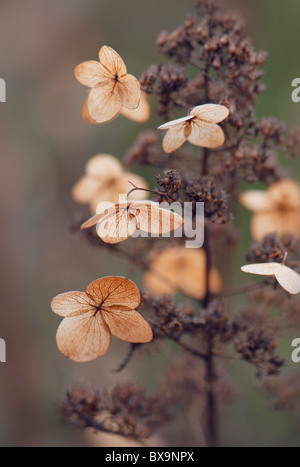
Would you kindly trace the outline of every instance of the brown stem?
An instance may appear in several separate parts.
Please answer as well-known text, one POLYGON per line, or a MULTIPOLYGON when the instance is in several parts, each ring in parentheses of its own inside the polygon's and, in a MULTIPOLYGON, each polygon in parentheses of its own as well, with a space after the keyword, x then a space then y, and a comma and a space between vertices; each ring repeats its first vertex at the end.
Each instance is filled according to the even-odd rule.
POLYGON ((216 377, 215 372, 215 368, 213 354, 213 340, 211 336, 209 336, 208 341, 208 349, 206 363, 206 381, 207 385, 206 396, 206 433, 207 443, 208 447, 216 447, 218 444, 218 412, 216 399, 214 390, 216 377))
MULTIPOLYGON (((217 403, 215 395, 215 380, 216 376, 215 372, 214 351, 214 346, 213 337, 209 334, 207 337, 207 353, 205 361, 206 369, 206 392, 205 396, 206 400, 205 409, 205 418, 206 426, 205 430, 207 441, 207 445, 210 447, 215 447, 218 443, 218 418, 217 403)), ((205 237, 204 248, 206 255, 206 294, 203 301, 203 307, 207 309, 212 297, 210 290, 210 272, 212 269, 212 253, 210 241, 210 234, 208 224, 205 224, 205 237)), ((210 152, 207 148, 203 150, 202 169, 202 176, 208 175, 208 163, 210 152)), ((209 95, 209 82, 207 77, 206 80, 206 94, 209 95)))
POLYGON ((265 285, 265 281, 262 281, 250 284, 230 289, 224 290, 217 294, 212 295, 217 298, 221 298, 232 297, 255 291, 256 290, 263 287, 265 285))

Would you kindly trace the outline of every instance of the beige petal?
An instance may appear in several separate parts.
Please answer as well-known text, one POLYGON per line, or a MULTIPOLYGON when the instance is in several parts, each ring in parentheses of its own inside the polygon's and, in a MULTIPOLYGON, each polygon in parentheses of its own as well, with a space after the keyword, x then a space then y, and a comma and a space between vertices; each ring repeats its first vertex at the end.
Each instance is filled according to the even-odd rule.
POLYGON ((101 315, 99 311, 96 315, 94 311, 86 313, 83 315, 70 318, 64 318, 58 329, 56 337, 57 345, 60 352, 65 356, 75 362, 82 362, 91 361, 105 354, 109 348, 111 343, 111 333, 107 325, 101 315))
POLYGON ((241 269, 243 272, 258 275, 262 275, 271 277, 275 277, 275 273, 281 265, 278 263, 270 262, 268 263, 262 263, 247 265, 242 267, 241 269))
POLYGON ((202 147, 207 148, 212 148, 210 149, 216 148, 224 144, 225 140, 225 136, 223 130, 218 125, 209 123, 203 122, 199 120, 193 120, 191 123, 192 129, 190 134, 187 139, 191 144, 202 147))
POLYGON ((285 265, 281 265, 281 267, 276 271, 275 276, 280 285, 288 292, 293 295, 298 294, 300 293, 300 275, 293 270, 286 266, 285 265))
POLYGON ((297 183, 292 180, 288 179, 284 179, 277 182, 270 186, 268 191, 268 195, 270 199, 273 203, 273 205, 277 206, 282 209, 296 209, 300 210, 300 187, 297 183))
POLYGON ((196 116, 198 118, 202 121, 209 123, 213 123, 216 124, 221 122, 226 119, 229 115, 229 109, 223 105, 211 104, 201 105, 196 107, 191 110, 190 115, 196 116))
POLYGON ((99 279, 89 284, 86 290, 86 294, 100 307, 101 306, 106 308, 118 306, 126 307, 133 310, 139 306, 141 298, 140 297, 140 292, 137 286, 131 281, 123 277, 113 276, 112 276, 99 279))
POLYGON ((122 115, 127 118, 135 122, 139 123, 143 123, 147 122, 150 118, 151 114, 151 110, 150 105, 146 97, 145 97, 143 91, 141 94, 141 99, 138 108, 134 109, 129 109, 125 107, 122 107, 121 112, 122 115))
POLYGON ((81 225, 81 230, 82 230, 93 227, 94 226, 98 224, 99 222, 106 214, 104 211, 93 216, 81 225))
POLYGON ((124 107, 131 109, 137 109, 140 103, 141 95, 140 85, 138 80, 132 75, 129 74, 121 78, 120 78, 117 84, 117 87, 119 94, 120 99, 124 107))
POLYGON ((82 112, 82 117, 84 121, 88 123, 93 125, 97 125, 97 122, 93 119, 92 118, 89 113, 88 106, 88 99, 86 99, 83 105, 82 112))
POLYGON ((103 76, 103 68, 98 62, 94 61, 87 61, 80 64, 75 68, 74 73, 77 80, 82 84, 88 87, 92 88, 97 85, 107 81, 107 76, 103 76))
POLYGON ((107 82, 109 83, 101 86, 95 86, 90 92, 88 98, 88 111, 92 119, 96 122, 102 124, 110 122, 117 117, 121 109, 122 105, 117 89, 116 82, 107 82))
POLYGON ((145 320, 138 312, 134 311, 115 311, 111 312, 103 311, 102 314, 104 319, 108 326, 112 334, 116 337, 124 341, 134 343, 146 343, 150 342, 153 338, 153 333, 151 328, 145 320))
POLYGON ((92 214, 93 213, 98 212, 102 210, 102 206, 106 201, 110 204, 117 204, 120 202, 125 200, 126 194, 122 196, 118 188, 119 186, 117 182, 111 184, 109 183, 103 186, 90 204, 92 214))
POLYGON ((112 48, 107 46, 103 46, 99 52, 99 61, 108 72, 110 72, 113 77, 117 76, 121 77, 127 74, 127 70, 124 62, 118 53, 112 48))
POLYGON ((148 201, 146 202, 132 202, 130 206, 130 210, 135 216, 137 223, 137 228, 142 231, 151 233, 152 234, 162 234, 170 232, 175 230, 183 225, 184 221, 182 217, 175 213, 166 209, 161 208, 158 203, 148 201))
POLYGON ((168 122, 158 127, 158 130, 168 130, 178 126, 184 126, 183 124, 194 119, 194 116, 190 115, 188 115, 188 116, 168 122))
POLYGON ((96 195, 101 185, 98 180, 91 177, 85 176, 80 179, 74 186, 71 194, 73 199, 78 203, 86 204, 91 202, 96 195))
POLYGON ((106 243, 115 244, 124 241, 131 236, 132 236, 136 229, 136 219, 131 215, 127 209, 125 209, 119 205, 114 205, 117 207, 114 209, 110 209, 108 213, 104 216, 100 220, 97 225, 97 235, 106 243))
POLYGON ((258 241, 263 239, 267 234, 277 233, 281 237, 287 234, 294 234, 298 239, 300 235, 300 213, 290 212, 270 211, 272 212, 267 212, 255 213, 252 218, 251 223, 251 232, 254 239, 258 241))
POLYGON ((63 317, 71 317, 81 315, 88 312, 93 311, 95 305, 84 292, 74 291, 60 294, 53 298, 51 302, 51 308, 53 312, 63 317))
POLYGON ((121 164, 118 159, 110 155, 106 154, 99 154, 90 159, 86 166, 85 170, 86 174, 96 178, 110 180, 121 176, 123 172, 123 168, 121 164))
POLYGON ((250 190, 243 193, 239 196, 239 200, 242 205, 252 211, 255 212, 269 211, 274 209, 274 205, 270 199, 267 192, 260 190, 250 190))
POLYGON ((168 130, 163 140, 163 148, 166 153, 169 154, 177 150, 185 143, 187 139, 184 132, 185 128, 183 124, 180 124, 168 130))

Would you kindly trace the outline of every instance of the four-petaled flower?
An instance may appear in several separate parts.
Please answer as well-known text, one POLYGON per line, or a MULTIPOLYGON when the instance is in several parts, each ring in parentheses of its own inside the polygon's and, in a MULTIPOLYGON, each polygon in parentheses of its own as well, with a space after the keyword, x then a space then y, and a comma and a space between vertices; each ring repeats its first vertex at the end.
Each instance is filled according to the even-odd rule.
POLYGON ((166 234, 180 228, 184 223, 183 217, 167 209, 160 207, 158 202, 146 201, 125 201, 117 204, 107 203, 100 203, 97 209, 98 213, 82 224, 81 229, 86 229, 97 225, 97 235, 106 243, 115 244, 124 241, 134 234, 137 230, 155 235, 162 234, 166 234))
POLYGON ((91 88, 87 101, 87 109, 90 116, 96 123, 103 124, 111 121, 118 116, 123 106, 129 109, 135 109, 139 107, 141 92, 138 80, 133 76, 127 73, 126 65, 120 56, 111 48, 107 46, 103 46, 99 52, 99 62, 95 61, 87 61, 80 64, 75 68, 74 73, 77 80, 84 85, 91 88))
POLYGON ((188 116, 172 121, 162 125, 157 129, 162 130, 168 130, 163 140, 163 148, 166 153, 172 153, 178 149, 187 141, 194 145, 206 148, 215 148, 224 144, 225 140, 225 136, 223 131, 218 124, 227 118, 229 114, 228 108, 222 105, 212 104, 207 104, 198 106, 192 109, 188 116))
POLYGON ((124 341, 134 343, 149 343, 153 338, 152 329, 142 316, 135 309, 139 306, 141 298, 138 287, 131 281, 124 277, 103 277, 89 284, 85 292, 76 291, 63 293, 55 297, 51 303, 52 311, 64 318, 58 329, 56 338, 59 351, 68 358, 77 362, 84 362, 93 360, 105 354, 110 347, 112 335, 124 341))
MULTIPOLYGON (((93 157, 87 164, 85 170, 85 174, 74 186, 72 192, 72 197, 76 202, 84 204, 89 204, 92 214, 95 214, 98 204, 105 201, 115 203, 119 201, 121 197, 125 198, 130 189, 132 189, 132 184, 144 189, 148 188, 146 181, 140 176, 129 172, 125 172, 120 162, 113 156, 104 154, 100 154, 93 157)), ((146 192, 141 190, 135 190, 130 197, 133 199, 145 199, 147 196, 146 192)))
MULTIPOLYGON (((179 292, 196 299, 201 300, 204 298, 207 291, 206 274, 206 256, 203 249, 188 249, 183 246, 178 246, 174 247, 168 247, 154 256, 151 261, 149 270, 144 277, 144 285, 153 296, 162 296, 165 294, 174 295, 179 292)), ((222 289, 222 279, 217 269, 213 267, 210 271, 209 278, 209 288, 211 293, 219 293, 222 289)))

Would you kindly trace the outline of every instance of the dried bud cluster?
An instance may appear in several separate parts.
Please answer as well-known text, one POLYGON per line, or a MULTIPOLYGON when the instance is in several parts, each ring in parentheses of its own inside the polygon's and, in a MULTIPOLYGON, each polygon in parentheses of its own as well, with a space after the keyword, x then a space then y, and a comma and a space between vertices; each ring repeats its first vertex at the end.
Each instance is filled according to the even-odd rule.
POLYGON ((251 311, 243 313, 234 321, 234 326, 237 331, 235 342, 235 349, 242 358, 255 366, 257 371, 257 376, 260 377, 265 373, 268 375, 277 375, 286 362, 280 356, 276 355, 276 350, 279 344, 279 333, 280 331, 279 322, 272 320, 262 312, 258 311, 256 314, 251 307, 251 311))
POLYGON ((204 177, 198 180, 184 180, 183 186, 183 190, 190 202, 196 203, 200 202, 204 203, 205 217, 215 224, 226 224, 231 218, 230 214, 228 214, 228 197, 223 190, 217 187, 214 181, 211 177, 204 177))
POLYGON ((143 439, 149 437, 153 431, 167 423, 170 419, 170 415, 168 405, 166 399, 159 395, 146 396, 138 385, 127 383, 123 383, 115 386, 111 389, 104 389, 97 391, 82 385, 78 385, 66 393, 65 399, 60 406, 60 412, 64 422, 76 428, 92 428, 98 431, 107 432, 137 439, 143 439))
POLYGON ((166 64, 161 66, 151 65, 147 71, 145 71, 140 80, 141 88, 148 94, 156 94, 158 98, 157 114, 164 118, 167 120, 174 108, 178 107, 180 103, 176 103, 177 96, 183 91, 188 81, 188 78, 185 72, 184 68, 171 64, 166 64))
MULTIPOLYGON (((253 243, 250 249, 246 254, 246 258, 249 263, 258 263, 271 262, 275 261, 280 263, 284 260, 286 253, 293 253, 297 246, 297 241, 294 236, 290 235, 281 238, 276 234, 269 234, 261 241, 253 243)), ((286 262, 286 264, 292 267, 295 263, 289 260, 289 257, 286 262)))
POLYGON ((156 299, 149 305, 151 305, 155 319, 154 338, 168 337, 174 340, 178 340, 184 333, 196 333, 197 327, 201 325, 197 319, 192 308, 188 304, 184 304, 179 307, 176 306, 173 299, 168 296, 156 299))

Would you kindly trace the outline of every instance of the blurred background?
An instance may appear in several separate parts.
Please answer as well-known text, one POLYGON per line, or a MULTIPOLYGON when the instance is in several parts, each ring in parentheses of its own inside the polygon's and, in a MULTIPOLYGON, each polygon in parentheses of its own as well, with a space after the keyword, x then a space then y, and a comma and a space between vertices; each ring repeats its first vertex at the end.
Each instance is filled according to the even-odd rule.
MULTIPOLYGON (((56 294, 70 290, 83 290, 88 283, 104 275, 126 273, 125 264, 110 257, 102 251, 98 253, 70 232, 70 225, 81 209, 71 200, 70 190, 81 175, 89 158, 98 153, 108 153, 121 158, 142 129, 155 128, 159 121, 155 114, 147 125, 139 125, 120 117, 109 125, 93 127, 81 121, 81 109, 86 90, 73 77, 73 67, 85 60, 96 59, 99 48, 105 44, 115 48, 126 61, 129 72, 139 77, 150 64, 161 61, 155 46, 156 37, 163 28, 170 31, 177 27, 192 8, 193 0, 112 1, 108 0, 54 0, 50 2, 35 0, 2 2, 0 4, 0 77, 7 81, 7 103, 0 105, 0 138, 1 160, 0 204, 1 214, 1 293, 0 336, 7 342, 7 364, 0 364, 0 446, 86 446, 91 442, 81 434, 61 426, 56 407, 66 389, 79 380, 98 385, 130 379, 140 383, 148 390, 154 389, 163 367, 168 364, 168 355, 151 356, 149 371, 142 357, 137 356, 132 364, 120 375, 111 372, 124 356, 126 345, 116 341, 104 357, 91 363, 75 364, 64 358, 56 348, 55 335, 60 319, 50 311, 50 301, 56 294)), ((291 101, 291 81, 300 76, 299 61, 299 28, 300 4, 298 0, 244 0, 235 4, 247 14, 247 32, 253 36, 256 48, 266 50, 270 53, 264 81, 268 90, 260 97, 259 116, 273 115, 289 124, 300 123, 300 105, 291 101)), ((294 414, 272 411, 255 383, 253 369, 237 364, 230 374, 238 389, 238 400, 223 413, 222 444, 230 446, 295 446, 299 444, 300 422, 294 414)), ((197 445, 192 436, 182 438, 184 417, 176 426, 168 429, 166 435, 173 445, 197 445)), ((289 342, 283 348, 283 354, 289 358, 289 342)), ((131 271, 129 276, 140 284, 140 278, 131 271)), ((164 446, 164 432, 158 443, 164 446)))

